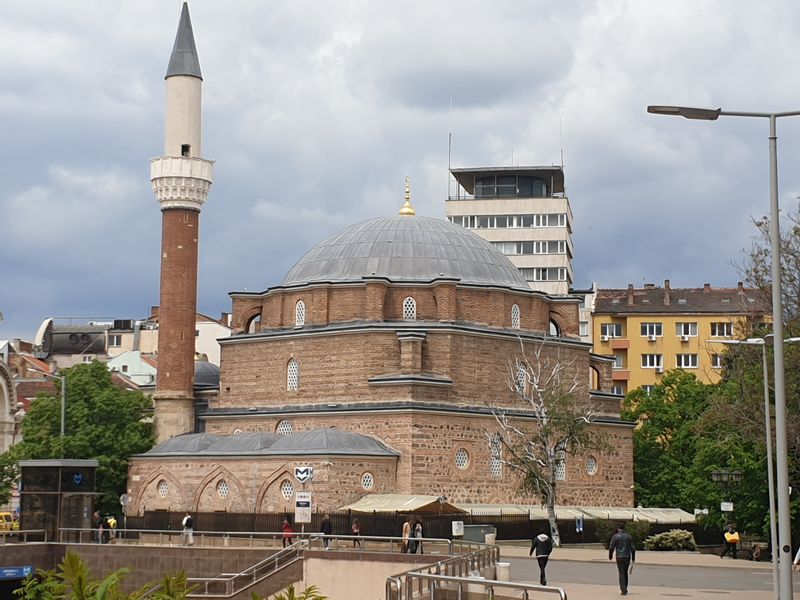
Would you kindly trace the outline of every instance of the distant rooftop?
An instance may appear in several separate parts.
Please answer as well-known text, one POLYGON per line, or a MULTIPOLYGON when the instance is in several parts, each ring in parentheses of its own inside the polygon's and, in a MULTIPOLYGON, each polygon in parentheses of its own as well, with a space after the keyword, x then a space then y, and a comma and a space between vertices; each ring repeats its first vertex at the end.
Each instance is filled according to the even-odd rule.
POLYGON ((595 314, 626 314, 635 313, 640 314, 689 313, 726 314, 765 314, 770 312, 770 307, 760 289, 745 288, 741 282, 734 288, 714 288, 707 284, 698 288, 671 288, 669 280, 665 280, 663 287, 647 284, 639 289, 630 284, 626 289, 598 289, 595 304, 595 314))

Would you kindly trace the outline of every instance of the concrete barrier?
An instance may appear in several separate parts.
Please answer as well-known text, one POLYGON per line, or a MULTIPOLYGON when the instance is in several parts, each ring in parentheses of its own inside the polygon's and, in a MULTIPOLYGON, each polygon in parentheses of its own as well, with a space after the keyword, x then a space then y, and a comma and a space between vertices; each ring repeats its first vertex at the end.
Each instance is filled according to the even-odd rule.
POLYGON ((496 562, 496 579, 500 581, 511 581, 511 563, 507 562, 496 562))
POLYGON ((496 539, 496 533, 486 533, 485 536, 485 544, 488 545, 495 545, 496 539))

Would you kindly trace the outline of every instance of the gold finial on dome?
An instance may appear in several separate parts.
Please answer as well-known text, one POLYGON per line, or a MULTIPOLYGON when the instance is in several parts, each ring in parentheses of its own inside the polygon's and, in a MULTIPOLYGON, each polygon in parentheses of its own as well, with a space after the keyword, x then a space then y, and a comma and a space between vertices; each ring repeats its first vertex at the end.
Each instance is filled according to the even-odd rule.
POLYGON ((399 210, 399 215, 412 216, 416 215, 415 209, 411 206, 410 199, 410 178, 407 176, 405 179, 405 202, 403 207, 399 210))

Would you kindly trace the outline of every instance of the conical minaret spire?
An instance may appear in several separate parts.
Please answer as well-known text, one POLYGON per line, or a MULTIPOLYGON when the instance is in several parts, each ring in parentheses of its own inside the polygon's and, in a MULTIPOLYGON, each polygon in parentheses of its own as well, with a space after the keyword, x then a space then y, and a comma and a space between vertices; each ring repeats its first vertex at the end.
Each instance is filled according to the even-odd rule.
POLYGON ((197 294, 197 276, 200 211, 208 195, 212 181, 213 162, 201 157, 201 126, 202 78, 187 4, 184 3, 166 77, 166 97, 164 155, 151 160, 151 182, 162 212, 161 270, 159 310, 158 371, 154 398, 156 439, 159 443, 178 434, 195 431, 193 380, 194 376, 195 333, 197 294))

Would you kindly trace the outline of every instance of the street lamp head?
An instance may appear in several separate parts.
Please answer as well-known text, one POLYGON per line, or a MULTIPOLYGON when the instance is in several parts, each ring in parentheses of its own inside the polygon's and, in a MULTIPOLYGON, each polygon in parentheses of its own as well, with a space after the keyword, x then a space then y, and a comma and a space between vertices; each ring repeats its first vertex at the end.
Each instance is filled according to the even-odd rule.
POLYGON ((674 116, 681 116, 688 119, 701 120, 708 120, 713 121, 718 119, 722 111, 721 108, 713 109, 708 109, 692 107, 651 105, 647 107, 647 113, 674 116))

